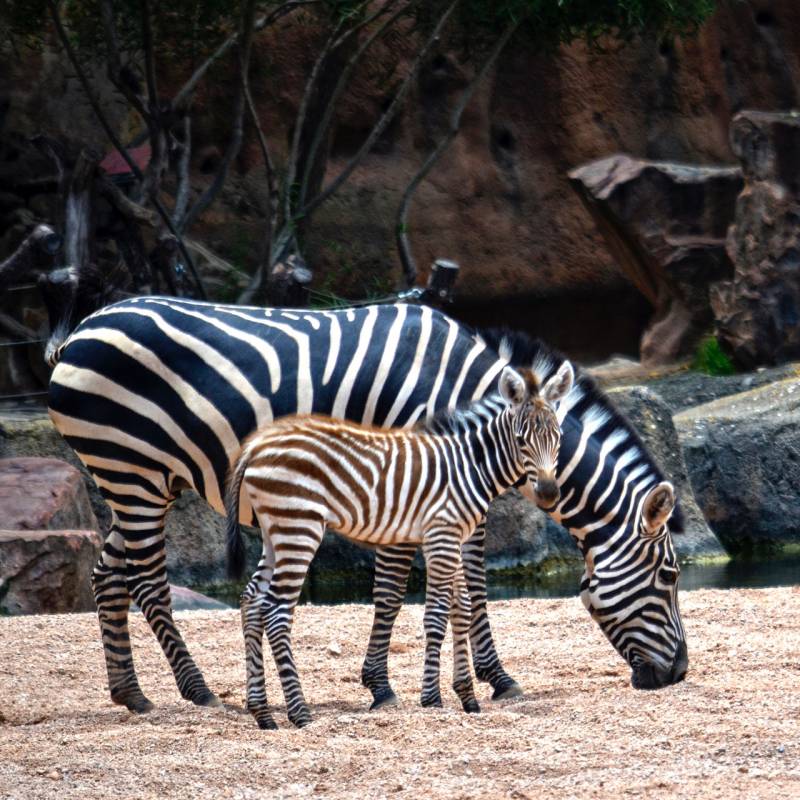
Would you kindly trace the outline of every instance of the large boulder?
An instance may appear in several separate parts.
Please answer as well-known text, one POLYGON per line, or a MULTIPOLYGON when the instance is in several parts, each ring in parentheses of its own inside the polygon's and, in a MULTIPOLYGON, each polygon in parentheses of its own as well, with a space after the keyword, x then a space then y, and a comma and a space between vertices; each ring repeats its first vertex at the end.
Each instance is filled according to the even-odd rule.
POLYGON ((95 608, 90 582, 90 577, 102 544, 100 536, 94 530, 0 530, 0 614, 62 613, 80 611, 91 611, 95 608))
POLYGON ((795 377, 685 410, 674 417, 681 440, 685 459, 698 502, 715 533, 731 552, 774 551, 800 542, 800 381, 795 377))
POLYGON ((691 352, 702 334, 712 325, 712 314, 709 302, 709 283, 731 276, 732 267, 725 250, 727 227, 733 216, 736 198, 742 186, 742 173, 737 167, 709 167, 643 160, 623 155, 613 155, 574 169, 569 174, 570 182, 592 215, 610 250, 630 280, 656 309, 653 318, 641 341, 642 362, 653 364, 668 363, 691 352))
POLYGON ((24 457, 20 458, 0 459, 0 519, 7 530, 66 529, 97 529, 97 523, 80 472, 73 466, 54 458, 24 457))
POLYGON ((728 233, 727 249, 734 266, 733 280, 721 282, 712 293, 712 303, 716 319, 718 335, 739 366, 749 368, 762 364, 774 364, 800 357, 800 180, 800 112, 774 112, 742 111, 734 117, 730 131, 732 148, 741 161, 745 178, 745 187, 737 200, 734 221, 728 233))

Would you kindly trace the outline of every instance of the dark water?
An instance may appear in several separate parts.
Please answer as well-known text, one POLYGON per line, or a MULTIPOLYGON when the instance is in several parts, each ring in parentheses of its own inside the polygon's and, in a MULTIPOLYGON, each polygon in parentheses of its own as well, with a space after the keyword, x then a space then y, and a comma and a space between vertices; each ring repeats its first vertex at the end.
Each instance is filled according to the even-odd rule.
MULTIPOLYGON (((754 588, 800 584, 800 555, 796 557, 754 561, 736 560, 721 564, 686 564, 681 567, 680 590, 685 591, 706 588, 754 588)), ((581 568, 576 567, 574 571, 565 570, 554 575, 525 577, 490 574, 488 580, 488 595, 490 600, 532 597, 537 598, 558 598, 578 595, 581 568)), ((371 603, 372 582, 368 576, 345 579, 331 579, 318 575, 304 585, 301 602, 328 605, 347 603, 371 603)), ((405 602, 424 603, 424 589, 419 578, 412 576, 411 586, 405 602)), ((238 607, 238 591, 216 592, 205 590, 207 594, 233 607, 238 607)))

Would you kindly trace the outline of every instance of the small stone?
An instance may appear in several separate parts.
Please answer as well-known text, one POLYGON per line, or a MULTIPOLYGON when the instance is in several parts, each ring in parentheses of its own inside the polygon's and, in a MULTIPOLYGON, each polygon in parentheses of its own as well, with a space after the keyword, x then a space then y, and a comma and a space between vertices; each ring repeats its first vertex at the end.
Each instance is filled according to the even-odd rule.
POLYGON ((749 772, 749 768, 743 765, 738 767, 738 772, 745 774, 749 772))
POLYGON ((342 651, 341 647, 337 641, 331 641, 327 646, 327 650, 328 654, 335 656, 340 656, 342 651))
POLYGON ((62 776, 58 770, 53 770, 48 773, 47 773, 46 777, 52 780, 59 780, 63 777, 62 776))

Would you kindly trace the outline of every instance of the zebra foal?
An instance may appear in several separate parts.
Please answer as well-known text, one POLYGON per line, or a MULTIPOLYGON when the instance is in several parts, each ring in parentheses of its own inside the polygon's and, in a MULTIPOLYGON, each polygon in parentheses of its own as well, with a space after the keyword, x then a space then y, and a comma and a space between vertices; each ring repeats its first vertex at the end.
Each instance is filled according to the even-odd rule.
POLYGON ((560 499, 555 477, 561 431, 554 408, 573 386, 573 369, 566 361, 540 391, 534 372, 505 369, 499 381, 500 396, 492 394, 467 408, 433 420, 428 426, 409 431, 379 429, 322 416, 288 417, 260 429, 245 442, 242 453, 231 473, 226 497, 228 562, 231 577, 242 577, 244 558, 239 520, 241 496, 243 489, 261 526, 265 549, 257 570, 242 596, 241 612, 246 651, 247 706, 261 728, 277 727, 267 708, 263 662, 263 636, 265 628, 281 681, 290 721, 300 728, 311 721, 292 654, 290 634, 294 610, 309 566, 327 528, 357 541, 375 546, 402 544, 422 545, 427 571, 425 619, 426 646, 421 705, 441 706, 439 682, 440 653, 449 618, 452 624, 454 659, 453 688, 467 713, 480 711, 473 689, 469 657, 470 599, 461 565, 461 544, 472 535, 493 499, 523 478, 530 480, 540 504, 552 506, 560 499))

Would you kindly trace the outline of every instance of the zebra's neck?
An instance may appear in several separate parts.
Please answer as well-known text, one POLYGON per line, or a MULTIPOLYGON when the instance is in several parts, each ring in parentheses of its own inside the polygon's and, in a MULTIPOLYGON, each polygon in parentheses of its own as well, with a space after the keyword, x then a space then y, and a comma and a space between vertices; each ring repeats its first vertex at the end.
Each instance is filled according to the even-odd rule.
POLYGON ((520 461, 514 437, 514 415, 512 410, 498 395, 492 395, 474 404, 465 410, 452 412, 434 419, 425 427, 448 441, 451 464, 459 483, 466 491, 474 508, 485 510, 491 501, 519 481, 523 474, 524 469, 520 461))

